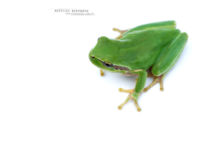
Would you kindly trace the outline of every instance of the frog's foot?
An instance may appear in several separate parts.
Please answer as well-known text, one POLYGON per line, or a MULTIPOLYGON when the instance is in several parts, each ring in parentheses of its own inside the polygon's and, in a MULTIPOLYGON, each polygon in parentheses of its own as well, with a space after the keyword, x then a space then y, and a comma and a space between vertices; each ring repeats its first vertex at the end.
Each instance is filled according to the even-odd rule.
POLYGON ((160 83, 160 90, 163 91, 164 90, 163 85, 163 75, 162 75, 158 77, 153 77, 153 80, 151 84, 143 89, 143 92, 145 92, 149 90, 151 88, 158 83, 160 83))
POLYGON ((121 34, 122 34, 128 31, 129 30, 121 30, 117 28, 113 28, 113 31, 116 31, 120 33, 121 34))
POLYGON ((121 34, 117 37, 115 38, 118 39, 122 38, 123 33, 127 32, 127 30, 121 30, 117 28, 113 28, 113 31, 116 31, 120 33, 121 34))
POLYGON ((121 88, 119 88, 119 91, 122 92, 128 92, 129 94, 127 98, 123 103, 118 106, 119 107, 117 108, 121 110, 124 105, 128 103, 129 100, 132 100, 134 103, 136 107, 138 112, 142 111, 141 110, 140 106, 138 105, 137 98, 136 99, 133 95, 134 91, 133 89, 126 90, 121 88))
POLYGON ((101 68, 100 70, 100 75, 103 76, 104 76, 104 72, 101 68))

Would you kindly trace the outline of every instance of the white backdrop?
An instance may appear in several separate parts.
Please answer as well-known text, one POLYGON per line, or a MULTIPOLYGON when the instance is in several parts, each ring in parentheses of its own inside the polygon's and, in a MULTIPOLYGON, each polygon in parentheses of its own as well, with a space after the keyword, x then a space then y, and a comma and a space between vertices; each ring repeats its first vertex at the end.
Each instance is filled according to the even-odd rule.
POLYGON ((87 147, 91 146, 102 147, 134 146, 143 147, 197 147, 220 147, 220 110, 219 77, 220 73, 219 66, 220 61, 219 56, 219 39, 220 27, 219 16, 220 12, 217 0, 201 1, 186 0, 182 1, 171 0, 123 1, 101 1, 95 0, 89 1, 60 1, 51 0, 45 1, 0 1, 0 8, 0 104, 0 147, 87 147), (139 100, 142 111, 137 113, 133 103, 129 103, 120 111, 116 108, 126 98, 128 94, 118 92, 118 88, 133 88, 135 84, 135 79, 118 74, 106 72, 105 77, 100 77, 98 68, 91 64, 88 58, 88 53, 95 45, 98 37, 105 36, 112 38, 118 35, 112 28, 128 29, 141 24, 165 20, 176 20, 178 28, 188 33, 189 40, 176 66, 169 72, 164 81, 164 92, 159 92, 159 85, 155 86, 147 93, 142 94, 139 100), (86 16, 68 15, 63 12, 55 12, 55 9, 86 9, 94 15, 86 16))

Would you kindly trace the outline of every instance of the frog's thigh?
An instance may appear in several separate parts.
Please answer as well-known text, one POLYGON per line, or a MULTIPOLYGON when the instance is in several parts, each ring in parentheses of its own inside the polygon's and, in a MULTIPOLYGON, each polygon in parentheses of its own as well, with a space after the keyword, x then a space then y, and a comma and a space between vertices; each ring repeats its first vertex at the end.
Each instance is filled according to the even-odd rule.
POLYGON ((183 50, 184 47, 186 43, 188 37, 186 33, 181 33, 175 38, 167 48, 163 50, 155 63, 152 67, 152 71, 153 75, 158 76, 162 75, 170 70, 174 65, 178 59, 183 50))

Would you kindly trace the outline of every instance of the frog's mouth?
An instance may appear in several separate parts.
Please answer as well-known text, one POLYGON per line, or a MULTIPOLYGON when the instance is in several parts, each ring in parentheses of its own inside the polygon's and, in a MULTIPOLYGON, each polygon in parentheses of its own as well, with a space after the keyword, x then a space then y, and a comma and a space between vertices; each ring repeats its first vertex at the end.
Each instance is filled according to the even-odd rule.
MULTIPOLYGON (((121 66, 116 65, 109 63, 108 63, 97 58, 95 59, 97 60, 101 63, 103 63, 101 64, 108 68, 114 68, 116 70, 120 70, 129 71, 129 68, 121 66)), ((90 56, 93 58, 96 58, 92 56, 90 56)))

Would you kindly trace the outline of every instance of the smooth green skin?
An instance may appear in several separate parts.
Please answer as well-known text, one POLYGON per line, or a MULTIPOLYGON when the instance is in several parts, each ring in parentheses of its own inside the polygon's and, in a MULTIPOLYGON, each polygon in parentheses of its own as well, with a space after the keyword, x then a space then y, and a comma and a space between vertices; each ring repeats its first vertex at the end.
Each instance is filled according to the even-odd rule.
POLYGON ((167 21, 163 22, 160 22, 142 25, 136 27, 129 30, 123 34, 121 39, 118 40, 114 39, 110 39, 104 36, 99 38, 98 42, 94 48, 90 51, 89 56, 91 62, 95 65, 102 69, 111 71, 115 72, 126 73, 138 74, 138 79, 132 96, 137 99, 140 93, 143 90, 147 76, 147 71, 152 73, 155 76, 159 76, 163 75, 167 72, 173 67, 180 55, 184 47, 188 37, 186 33, 181 33, 180 30, 176 29, 175 21, 167 21), (105 67, 101 61, 111 64, 119 66, 128 68, 130 70, 117 70, 112 67, 105 67))

